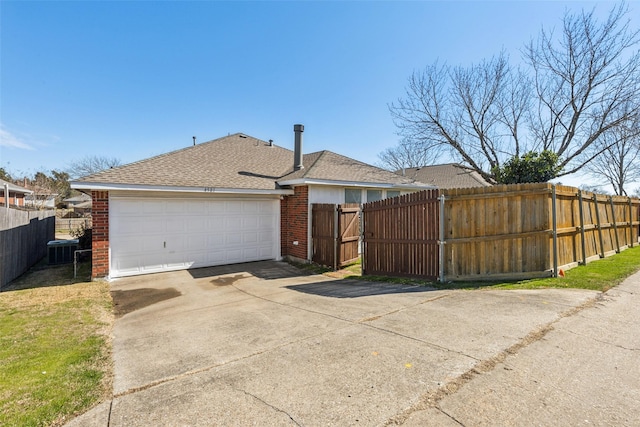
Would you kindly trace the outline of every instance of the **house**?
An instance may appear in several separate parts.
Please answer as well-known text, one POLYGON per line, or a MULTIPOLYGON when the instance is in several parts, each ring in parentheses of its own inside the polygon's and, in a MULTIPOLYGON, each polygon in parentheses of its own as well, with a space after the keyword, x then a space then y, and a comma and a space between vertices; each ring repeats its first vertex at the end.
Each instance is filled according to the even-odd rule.
POLYGON ((70 187, 92 193, 93 245, 92 277, 115 277, 253 261, 288 258, 306 261, 311 259, 311 203, 367 202, 432 187, 330 151, 323 151, 302 155, 303 125, 295 125, 295 151, 239 133, 101 172, 72 182, 70 187))
POLYGON ((80 193, 79 195, 72 197, 67 198, 62 201, 66 204, 68 209, 70 209, 69 213, 71 213, 77 216, 81 216, 91 212, 91 208, 92 204, 91 196, 85 193, 80 193))
POLYGON ((0 203, 6 206, 11 205, 23 207, 25 206, 25 196, 33 195, 33 191, 27 189, 23 187, 19 186, 7 181, 0 179, 0 203))
POLYGON ((468 167, 454 163, 446 164, 426 166, 415 168, 408 168, 396 171, 396 173, 401 175, 421 182, 430 184, 441 189, 481 187, 491 186, 492 184, 484 179, 478 172, 468 167))
POLYGON ((37 194, 33 193, 24 197, 25 206, 27 206, 38 209, 55 209, 56 205, 56 201, 59 195, 57 193, 51 194, 37 194))
POLYGON ((80 193, 79 195, 72 197, 67 198, 63 200, 67 205, 68 208, 91 208, 91 196, 85 193, 80 193))

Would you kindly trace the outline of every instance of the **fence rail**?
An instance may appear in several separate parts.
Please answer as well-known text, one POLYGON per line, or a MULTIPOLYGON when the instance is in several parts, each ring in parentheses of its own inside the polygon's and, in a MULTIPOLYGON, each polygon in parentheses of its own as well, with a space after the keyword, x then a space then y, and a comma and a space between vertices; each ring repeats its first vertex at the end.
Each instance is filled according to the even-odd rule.
POLYGON ((47 243, 55 238, 55 211, 27 211, 2 208, 0 212, 0 290, 8 283, 20 275, 46 255, 47 243))

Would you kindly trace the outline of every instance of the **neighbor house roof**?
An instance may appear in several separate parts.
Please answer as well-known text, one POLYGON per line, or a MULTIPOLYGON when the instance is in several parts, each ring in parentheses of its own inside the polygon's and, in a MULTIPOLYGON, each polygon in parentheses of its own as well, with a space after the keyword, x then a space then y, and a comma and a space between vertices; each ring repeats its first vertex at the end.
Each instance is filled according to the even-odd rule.
POLYGON ((408 168, 396 171, 396 173, 405 177, 429 184, 442 189, 480 187, 491 186, 492 184, 487 181, 476 171, 460 164, 451 163, 449 164, 434 165, 415 168, 408 168))
POLYGON ((391 186, 411 187, 424 185, 376 167, 327 151, 308 154, 303 156, 304 169, 293 171, 294 155, 292 151, 243 134, 238 133, 228 136, 97 173, 72 182, 72 187, 80 189, 149 189, 185 191, 208 189, 213 192, 243 192, 290 193, 282 186, 314 182, 350 182, 382 183, 391 186))
POLYGON ((28 195, 33 193, 33 191, 25 188, 4 180, 0 179, 0 189, 4 194, 4 184, 8 184, 9 191, 12 192, 28 195))

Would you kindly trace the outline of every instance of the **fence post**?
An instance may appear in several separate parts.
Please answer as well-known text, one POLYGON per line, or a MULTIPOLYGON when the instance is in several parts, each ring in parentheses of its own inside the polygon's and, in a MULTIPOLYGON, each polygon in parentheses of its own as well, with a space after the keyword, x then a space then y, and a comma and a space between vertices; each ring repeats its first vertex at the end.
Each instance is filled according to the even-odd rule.
POLYGON ((9 206, 9 187, 8 183, 5 183, 3 187, 4 187, 4 198, 5 208, 8 212, 9 206))
POLYGON ((557 225, 556 202, 556 185, 552 183, 552 224, 553 256, 553 277, 558 277, 558 259, 557 236, 557 225))
POLYGON ((361 275, 365 275, 366 269, 365 270, 366 264, 365 265, 366 253, 366 248, 365 241, 364 226, 365 228, 364 221, 364 207, 365 206, 361 205, 359 214, 360 226, 359 234, 360 234, 359 242, 360 246, 361 271, 361 275))
POLYGON ((609 196, 611 208, 612 210, 612 216, 614 231, 617 250, 615 251, 620 254, 620 246, 617 227, 616 219, 615 214, 615 208, 613 200, 613 196, 609 196))
POLYGON ((633 230, 634 232, 633 223, 633 210, 631 197, 628 197, 629 213, 629 239, 630 237, 629 245, 632 249, 634 247, 633 230))
POLYGON ((445 230, 444 223, 445 201, 445 195, 443 194, 439 196, 439 238, 438 242, 439 248, 439 278, 441 283, 445 282, 444 260, 445 250, 445 230))
POLYGON ((586 259, 586 244, 585 240, 584 217, 584 212, 583 205, 582 190, 578 189, 579 207, 580 222, 581 234, 581 240, 582 256, 583 260, 582 264, 585 265, 587 264, 586 259))
POLYGON ((597 225, 598 232, 599 236, 600 244, 601 249, 600 258, 605 258, 604 244, 601 225, 599 211, 597 198, 597 194, 595 193, 594 192, 593 196, 595 208, 597 225))
POLYGON ((338 256, 339 222, 339 205, 335 204, 334 207, 334 240, 333 263, 333 271, 337 271, 338 260, 338 256))

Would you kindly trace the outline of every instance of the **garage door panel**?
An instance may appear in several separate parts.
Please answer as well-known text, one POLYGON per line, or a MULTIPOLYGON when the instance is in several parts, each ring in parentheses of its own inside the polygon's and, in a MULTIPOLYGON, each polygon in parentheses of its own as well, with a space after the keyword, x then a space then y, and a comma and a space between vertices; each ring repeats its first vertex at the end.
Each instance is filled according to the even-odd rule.
POLYGON ((242 235, 243 238, 242 241, 243 244, 254 244, 259 242, 258 233, 259 232, 244 232, 242 235))
POLYGON ((242 212, 242 201, 228 201, 226 202, 225 203, 225 213, 228 214, 241 214, 242 212))
POLYGON ((242 226, 242 218, 238 216, 225 216, 224 219, 225 229, 228 231, 233 231, 240 230, 242 226))
POLYGON ((252 217, 246 217, 242 219, 242 229, 245 230, 249 229, 250 230, 257 230, 259 226, 259 218, 255 216, 250 216, 252 217))
POLYGON ((249 200, 129 199, 114 197, 110 202, 110 221, 111 275, 115 277, 128 275, 269 259, 274 259, 279 255, 278 214, 279 200, 249 200))
POLYGON ((144 200, 140 199, 139 213, 150 216, 163 216, 165 213, 165 202, 158 200, 144 200))
POLYGON ((206 230, 208 223, 208 219, 203 216, 190 216, 184 219, 184 228, 186 232, 200 232, 206 230))
POLYGON ((241 244, 242 242, 242 237, 241 233, 237 232, 226 232, 224 238, 225 244, 228 246, 236 246, 241 244))

